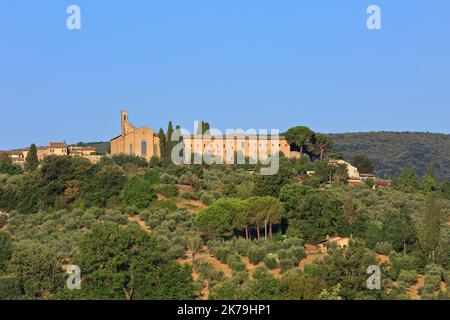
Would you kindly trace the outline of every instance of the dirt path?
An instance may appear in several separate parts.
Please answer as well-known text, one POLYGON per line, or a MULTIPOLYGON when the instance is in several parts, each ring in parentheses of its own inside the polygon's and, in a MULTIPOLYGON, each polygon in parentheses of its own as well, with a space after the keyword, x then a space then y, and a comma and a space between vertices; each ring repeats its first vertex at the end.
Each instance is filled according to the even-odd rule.
POLYGON ((307 254, 307 256, 305 259, 301 260, 298 266, 299 266, 299 268, 303 270, 306 264, 307 265, 313 263, 316 259, 321 260, 327 255, 323 253, 309 253, 311 254, 307 254))
POLYGON ((138 223, 138 224, 142 230, 148 233, 152 233, 154 231, 146 225, 145 221, 141 220, 139 216, 137 215, 134 216, 132 216, 128 217, 128 221, 134 222, 138 223))
POLYGON ((424 282, 424 277, 419 275, 417 283, 408 288, 407 291, 409 295, 412 300, 420 300, 421 298, 419 292, 418 293, 419 288, 423 286, 424 282))

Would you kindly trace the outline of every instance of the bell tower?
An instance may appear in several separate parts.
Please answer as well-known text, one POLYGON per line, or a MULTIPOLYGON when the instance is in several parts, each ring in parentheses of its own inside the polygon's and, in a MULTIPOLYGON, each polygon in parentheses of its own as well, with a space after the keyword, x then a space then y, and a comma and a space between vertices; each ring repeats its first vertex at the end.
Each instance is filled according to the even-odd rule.
POLYGON ((126 110, 122 110, 121 113, 121 122, 122 136, 125 136, 127 134, 128 116, 128 111, 126 110))

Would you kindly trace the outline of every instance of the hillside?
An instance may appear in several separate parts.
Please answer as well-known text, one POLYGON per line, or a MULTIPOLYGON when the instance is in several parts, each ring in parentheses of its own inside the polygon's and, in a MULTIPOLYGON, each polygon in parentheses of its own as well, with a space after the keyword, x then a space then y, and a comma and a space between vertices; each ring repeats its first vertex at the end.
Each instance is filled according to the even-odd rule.
POLYGON ((346 159, 352 159, 355 155, 362 154, 367 156, 373 161, 378 174, 384 178, 391 178, 396 175, 407 165, 413 167, 420 175, 424 174, 429 164, 433 164, 440 179, 450 179, 450 135, 430 133, 398 132, 367 132, 365 133, 355 133, 333 134, 335 142, 334 152, 342 152, 346 159))

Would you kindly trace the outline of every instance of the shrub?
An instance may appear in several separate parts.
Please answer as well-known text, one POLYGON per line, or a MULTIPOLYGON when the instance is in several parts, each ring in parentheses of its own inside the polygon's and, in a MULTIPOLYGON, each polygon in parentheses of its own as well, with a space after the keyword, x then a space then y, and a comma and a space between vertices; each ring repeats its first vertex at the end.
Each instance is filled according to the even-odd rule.
POLYGON ((251 245, 251 242, 245 239, 241 238, 236 240, 235 239, 234 247, 237 252, 242 256, 247 256, 248 251, 251 245))
POLYGON ((266 256, 266 252, 263 248, 256 246, 251 246, 248 251, 248 256, 250 263, 254 264, 255 265, 264 260, 265 256, 266 256))
POLYGON ((200 198, 201 202, 205 205, 207 205, 207 206, 212 204, 214 200, 214 197, 211 195, 207 193, 202 193, 201 197, 200 198))
POLYGON ((214 255, 217 259, 223 263, 227 263, 228 259, 228 257, 231 253, 231 249, 227 247, 219 247, 214 250, 214 255))
POLYGON ((211 287, 216 283, 222 281, 224 277, 224 273, 221 271, 215 269, 210 263, 203 261, 199 261, 196 267, 197 271, 201 276, 203 280, 208 280, 209 284, 211 287))
POLYGON ((271 269, 272 270, 278 268, 278 264, 277 260, 274 256, 269 254, 265 257, 264 262, 267 268, 271 269))
POLYGON ((285 258, 280 260, 279 265, 282 271, 282 272, 286 272, 286 271, 291 269, 295 267, 296 267, 296 259, 292 257, 288 258, 285 258))
POLYGON ((380 254, 389 255, 393 250, 392 244, 388 242, 377 242, 374 249, 376 253, 380 254))
POLYGON ((0 300, 16 300, 20 299, 21 296, 20 281, 18 277, 14 275, 0 275, 0 300))
POLYGON ((441 277, 437 275, 425 275, 424 280, 423 292, 426 293, 430 294, 440 289, 441 277))
POLYGON ((296 237, 290 237, 282 241, 282 248, 285 249, 289 249, 289 248, 294 246, 299 247, 303 247, 304 245, 304 240, 296 237))
POLYGON ((144 175, 144 179, 151 184, 156 184, 160 183, 160 175, 158 171, 154 169, 150 169, 152 170, 147 170, 144 175))
POLYGON ((398 277, 398 280, 402 281, 409 285, 411 285, 417 282, 417 280, 418 276, 416 271, 410 270, 401 270, 401 271, 398 277))
POLYGON ((163 173, 160 178, 160 182, 166 184, 173 184, 177 183, 177 178, 175 176, 163 173))
POLYGON ((246 269, 245 265, 242 260, 239 254, 235 253, 228 256, 227 263, 230 268, 235 271, 245 271, 246 269))
POLYGON ((122 191, 120 196, 124 203, 131 206, 135 206, 140 209, 148 207, 151 203, 157 199, 156 193, 151 183, 139 177, 132 177, 126 184, 122 191))
POLYGON ((304 259, 307 256, 305 251, 303 247, 300 247, 296 246, 291 248, 288 250, 288 256, 295 258, 297 263, 304 259))
POLYGON ((8 219, 6 215, 2 214, 0 214, 0 228, 4 227, 6 224, 8 219))
POLYGON ((162 195, 169 198, 171 197, 175 197, 179 195, 179 191, 176 185, 170 184, 163 184, 158 186, 157 191, 162 195))

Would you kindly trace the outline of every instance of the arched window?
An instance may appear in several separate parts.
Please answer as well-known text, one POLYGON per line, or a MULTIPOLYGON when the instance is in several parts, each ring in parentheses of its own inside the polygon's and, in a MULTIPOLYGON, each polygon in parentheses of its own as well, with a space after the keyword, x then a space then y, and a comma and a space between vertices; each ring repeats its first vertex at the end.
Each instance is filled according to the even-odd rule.
POLYGON ((141 145, 141 156, 146 157, 147 155, 147 142, 144 140, 142 140, 141 145))
POLYGON ((129 151, 130 155, 131 155, 135 154, 133 152, 133 144, 130 144, 129 147, 129 151))

